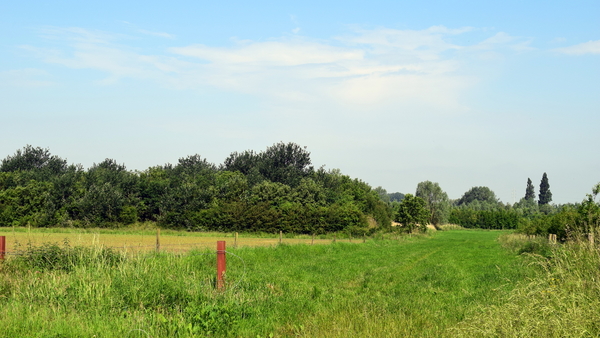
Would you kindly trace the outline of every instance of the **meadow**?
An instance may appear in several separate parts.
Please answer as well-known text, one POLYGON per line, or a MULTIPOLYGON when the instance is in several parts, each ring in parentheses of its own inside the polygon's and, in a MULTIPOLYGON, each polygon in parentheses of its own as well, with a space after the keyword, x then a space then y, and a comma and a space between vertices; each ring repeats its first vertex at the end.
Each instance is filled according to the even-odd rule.
POLYGON ((349 242, 339 241, 330 245, 287 245, 228 248, 227 288, 223 291, 215 290, 215 250, 196 250, 181 254, 144 252, 127 255, 109 248, 50 245, 32 247, 21 256, 10 257, 1 265, 0 300, 1 337, 191 337, 204 336, 227 337, 395 337, 402 336, 425 337, 454 336, 456 327, 467 318, 472 318, 486 308, 500 307, 518 282, 532 275, 533 271, 523 258, 503 248, 497 239, 503 232, 475 230, 457 230, 410 237, 349 242))
MULTIPOLYGON (((156 249, 157 235, 158 229, 153 225, 143 224, 135 228, 114 229, 94 228, 46 228, 10 227, 0 228, 0 236, 6 236, 6 250, 11 253, 22 249, 28 245, 38 246, 44 243, 62 243, 66 241, 72 246, 100 246, 129 252, 152 251, 156 249)), ((235 233, 211 232, 192 232, 163 229, 159 231, 160 251, 175 252, 185 252, 196 249, 211 249, 216 247, 216 241, 226 241, 228 247, 238 246, 236 247, 274 246, 280 243, 278 234, 256 233, 239 233, 236 240, 235 233)), ((333 242, 334 234, 313 236, 292 234, 283 234, 281 243, 290 244, 329 244, 333 242)), ((347 233, 336 234, 336 238, 349 240, 347 233)), ((363 239, 353 239, 358 242, 363 239)))

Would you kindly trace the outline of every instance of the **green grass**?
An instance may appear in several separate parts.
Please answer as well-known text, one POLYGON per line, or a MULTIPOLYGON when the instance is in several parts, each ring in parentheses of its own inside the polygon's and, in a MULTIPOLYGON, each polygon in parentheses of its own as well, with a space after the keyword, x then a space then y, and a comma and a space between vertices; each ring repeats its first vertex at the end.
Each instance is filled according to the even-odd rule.
MULTIPOLYGON (((550 255, 546 255, 548 249, 539 244, 540 239, 524 242, 522 248, 531 248, 533 242, 541 255, 535 254, 533 258, 538 271, 534 278, 522 281, 517 286, 508 296, 505 302, 486 308, 482 308, 480 312, 471 316, 459 325, 454 332, 456 337, 600 337, 600 323, 597 318, 600 308, 600 248, 598 244, 590 245, 586 239, 580 238, 561 244, 551 246, 550 255)), ((597 238, 600 233, 595 233, 597 238)))
POLYGON ((260 337, 346 337, 453 336, 453 329, 466 318, 472 318, 483 308, 501 305, 516 283, 532 273, 520 256, 502 248, 497 239, 501 232, 460 230, 438 232, 430 236, 402 237, 398 240, 370 240, 363 244, 340 242, 327 246, 294 245, 233 249, 228 257, 227 290, 222 292, 214 290, 215 257, 212 252, 194 252, 181 256, 170 254, 145 254, 119 259, 99 249, 64 250, 64 255, 77 256, 72 259, 55 258, 61 251, 52 251, 53 258, 61 262, 71 262, 72 266, 65 269, 53 264, 44 264, 44 253, 37 252, 37 260, 12 258, 1 265, 0 298, 0 337, 187 337, 201 336, 260 337))

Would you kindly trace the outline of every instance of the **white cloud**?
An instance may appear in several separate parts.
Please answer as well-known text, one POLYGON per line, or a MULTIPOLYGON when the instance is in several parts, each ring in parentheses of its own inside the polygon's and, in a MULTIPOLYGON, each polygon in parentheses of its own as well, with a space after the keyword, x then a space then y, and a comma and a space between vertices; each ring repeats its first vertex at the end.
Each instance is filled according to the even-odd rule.
POLYGON ((175 39, 175 35, 163 32, 155 32, 142 29, 138 29, 137 31, 143 34, 159 37, 171 39, 175 39))
POLYGON ((558 48, 554 50, 565 54, 572 55, 596 54, 600 54, 600 40, 596 40, 594 41, 590 41, 572 46, 562 48, 558 48))
POLYGON ((207 86, 257 95, 276 105, 300 103, 343 106, 347 108, 372 109, 378 106, 399 107, 410 105, 428 106, 434 110, 454 111, 464 109, 460 102, 460 95, 478 79, 463 75, 466 62, 457 53, 479 53, 493 51, 508 47, 512 49, 526 49, 528 41, 501 33, 473 46, 461 46, 447 41, 449 37, 470 32, 472 28, 449 29, 440 25, 423 30, 367 29, 355 29, 349 34, 327 41, 295 36, 272 39, 267 41, 235 40, 230 47, 215 47, 198 44, 169 48, 166 55, 145 55, 136 49, 116 43, 131 37, 77 28, 46 28, 43 33, 50 39, 67 41, 70 49, 42 49, 29 46, 23 47, 34 52, 47 62, 79 69, 95 69, 109 74, 102 83, 110 83, 126 77, 155 81, 167 86, 182 88, 202 88, 207 86))
POLYGON ((512 36, 504 32, 499 32, 491 37, 479 43, 471 48, 486 50, 497 50, 500 48, 507 47, 515 51, 526 51, 533 50, 536 49, 530 46, 532 39, 525 38, 512 36))

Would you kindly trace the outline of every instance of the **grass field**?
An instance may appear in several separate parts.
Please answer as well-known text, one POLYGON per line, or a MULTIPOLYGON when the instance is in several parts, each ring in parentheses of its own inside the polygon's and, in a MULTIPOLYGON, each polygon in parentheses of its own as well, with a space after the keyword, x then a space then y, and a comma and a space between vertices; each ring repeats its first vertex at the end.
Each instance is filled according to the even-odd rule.
POLYGON ((243 247, 229 250, 227 275, 228 287, 223 293, 214 289, 215 257, 212 251, 193 251, 185 254, 141 253, 123 258, 116 253, 93 248, 65 253, 77 257, 61 265, 48 265, 46 260, 13 257, 2 264, 0 324, 2 337, 349 337, 435 337, 456 335, 451 329, 489 306, 500 306, 516 283, 533 273, 518 255, 501 248, 497 240, 501 232, 460 230, 438 232, 430 236, 403 237, 399 240, 369 240, 363 244, 340 242, 330 245, 284 245, 269 247, 243 247))
MULTIPOLYGON (((14 252, 30 243, 35 246, 44 243, 62 243, 66 240, 73 246, 99 246, 110 247, 126 251, 151 251, 156 249, 157 229, 143 229, 125 230, 103 229, 53 228, 0 228, 0 236, 6 236, 7 252, 14 252)), ((239 247, 270 246, 279 244, 279 235, 267 234, 239 234, 236 242, 234 233, 204 233, 167 230, 161 230, 160 235, 160 251, 177 252, 186 252, 193 249, 214 248, 217 241, 226 241, 227 247, 232 248, 235 244, 239 247)), ((332 236, 316 236, 314 241, 311 236, 286 234, 282 239, 282 243, 289 244, 330 244, 333 240, 332 236)), ((363 239, 354 239, 355 244, 363 239)))

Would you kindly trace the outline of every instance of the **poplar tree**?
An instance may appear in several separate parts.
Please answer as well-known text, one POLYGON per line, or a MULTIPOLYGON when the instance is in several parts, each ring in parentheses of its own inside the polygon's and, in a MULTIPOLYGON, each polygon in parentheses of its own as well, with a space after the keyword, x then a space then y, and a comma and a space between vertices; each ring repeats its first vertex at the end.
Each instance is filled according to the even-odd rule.
POLYGON ((525 197, 524 197, 526 200, 533 201, 535 197, 535 192, 534 187, 530 178, 528 178, 527 182, 527 186, 526 190, 525 197))
POLYGON ((550 204, 548 203, 552 201, 552 194, 549 188, 550 188, 547 175, 548 174, 544 173, 540 184, 540 191, 538 197, 539 197, 538 202, 539 205, 545 205, 550 204))

